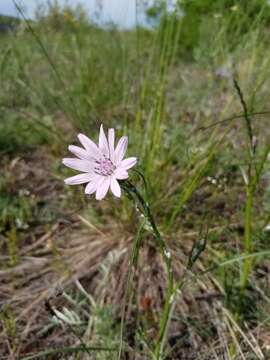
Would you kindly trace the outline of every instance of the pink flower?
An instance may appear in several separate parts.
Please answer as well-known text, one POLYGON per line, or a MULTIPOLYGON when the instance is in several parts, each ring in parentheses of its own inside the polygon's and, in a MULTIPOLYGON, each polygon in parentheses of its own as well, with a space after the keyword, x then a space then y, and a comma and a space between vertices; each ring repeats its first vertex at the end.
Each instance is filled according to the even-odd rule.
POLYGON ((63 158, 63 164, 75 170, 83 172, 75 176, 65 179, 65 183, 69 185, 74 185, 88 183, 85 188, 85 193, 88 194, 96 193, 96 199, 100 200, 104 198, 110 188, 113 194, 117 197, 121 197, 121 189, 118 180, 123 180, 128 178, 128 174, 127 170, 134 166, 138 160, 134 157, 130 157, 124 160, 123 159, 127 149, 128 141, 127 136, 121 137, 116 147, 114 147, 115 137, 115 133, 114 129, 108 129, 108 141, 101 124, 100 130, 98 146, 86 136, 82 134, 77 135, 79 140, 83 146, 83 148, 77 146, 71 145, 68 148, 70 152, 74 154, 77 158, 63 158))

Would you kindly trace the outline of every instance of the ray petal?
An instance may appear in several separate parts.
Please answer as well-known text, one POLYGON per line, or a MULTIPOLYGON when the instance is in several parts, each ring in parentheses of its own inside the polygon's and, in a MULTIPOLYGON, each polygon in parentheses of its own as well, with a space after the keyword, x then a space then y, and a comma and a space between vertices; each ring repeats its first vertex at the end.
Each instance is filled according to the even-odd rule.
POLYGON ((108 157, 109 155, 109 147, 107 139, 103 129, 103 125, 100 126, 99 143, 99 148, 104 155, 108 157))
POLYGON ((113 177, 111 177, 110 187, 113 194, 115 196, 119 198, 120 198, 121 194, 121 189, 119 184, 117 180, 113 177))
POLYGON ((137 162, 137 161, 136 157, 129 157, 124 160, 123 159, 119 165, 119 167, 124 169, 127 170, 133 167, 137 162))
POLYGON ((93 174, 89 173, 82 173, 84 174, 79 174, 72 177, 70 177, 64 180, 65 184, 70 185, 76 185, 86 183, 90 181, 93 177, 93 174))
POLYGON ((110 177, 104 177, 99 183, 97 188, 96 195, 96 199, 98 200, 102 200, 106 195, 109 189, 110 185, 110 177))
POLYGON ((108 140, 109 146, 110 158, 113 163, 114 159, 114 150, 115 136, 115 132, 113 128, 111 128, 110 130, 109 128, 108 135, 108 140))
POLYGON ((124 137, 121 137, 116 147, 114 155, 114 159, 117 166, 121 161, 122 161, 126 152, 128 143, 128 137, 126 136, 122 136, 124 137))
POLYGON ((79 158, 81 159, 90 160, 91 158, 86 150, 80 147, 72 145, 70 145, 69 147, 68 145, 68 150, 73 154, 79 158))
POLYGON ((90 155, 96 159, 101 157, 101 153, 96 144, 89 138, 86 135, 82 134, 78 134, 78 138, 81 143, 90 155))
POLYGON ((128 178, 128 172, 124 169, 118 168, 114 171, 114 175, 116 179, 123 180, 128 178))
POLYGON ((89 173, 93 171, 93 164, 91 161, 79 159, 73 158, 64 158, 62 161, 62 163, 66 166, 75 170, 84 172, 89 173))
POLYGON ((85 189, 85 193, 88 194, 92 194, 96 191, 98 186, 100 182, 102 177, 98 175, 95 175, 92 179, 87 185, 85 189))

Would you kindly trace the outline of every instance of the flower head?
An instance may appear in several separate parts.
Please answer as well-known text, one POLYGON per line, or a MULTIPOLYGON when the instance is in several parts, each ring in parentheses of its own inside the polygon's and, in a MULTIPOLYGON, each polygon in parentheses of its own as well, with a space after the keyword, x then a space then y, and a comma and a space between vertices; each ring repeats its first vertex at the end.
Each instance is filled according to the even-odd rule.
POLYGON ((113 194, 117 197, 121 197, 121 189, 117 180, 123 180, 128 178, 128 174, 127 170, 134 166, 138 160, 134 157, 123 159, 127 149, 128 141, 127 136, 121 137, 116 147, 114 146, 115 140, 115 133, 114 129, 108 129, 108 140, 101 124, 99 136, 99 143, 97 145, 85 135, 79 133, 78 138, 83 147, 84 148, 72 145, 68 147, 69 151, 78 158, 63 158, 63 164, 68 167, 81 172, 81 173, 72 177, 65 179, 65 183, 69 185, 76 185, 86 183, 85 192, 87 194, 91 194, 96 193, 96 199, 100 200, 104 198, 110 188, 113 194))

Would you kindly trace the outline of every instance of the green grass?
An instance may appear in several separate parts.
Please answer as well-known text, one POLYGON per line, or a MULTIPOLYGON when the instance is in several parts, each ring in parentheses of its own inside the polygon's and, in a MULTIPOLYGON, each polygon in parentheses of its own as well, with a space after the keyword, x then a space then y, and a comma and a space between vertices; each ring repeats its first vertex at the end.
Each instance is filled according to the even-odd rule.
MULTIPOLYGON (((0 209, 1 255, 5 261, 0 270, 14 269, 24 263, 24 249, 30 249, 29 257, 48 260, 56 258, 56 262, 71 263, 85 243, 76 224, 78 212, 91 231, 97 229, 109 239, 124 234, 126 242, 136 237, 139 219, 126 198, 116 203, 112 198, 98 205, 93 199, 85 198, 82 188, 63 188, 62 181, 70 172, 59 164, 69 144, 76 141, 76 132, 83 132, 95 139, 101 122, 107 127, 116 127, 118 136, 125 132, 129 137, 129 154, 138 156, 138 169, 146 176, 148 200, 160 231, 173 255, 173 263, 178 277, 182 266, 186 270, 193 242, 195 251, 203 236, 207 238, 206 249, 192 269, 186 272, 181 294, 176 297, 175 314, 168 314, 169 328, 162 323, 160 305, 156 305, 154 295, 147 310, 140 309, 142 285, 136 289, 137 272, 146 247, 155 248, 152 234, 146 231, 136 250, 136 262, 115 260, 101 268, 97 266, 89 279, 85 274, 83 299, 76 297, 80 291, 76 288, 73 309, 87 325, 76 329, 39 322, 41 333, 48 325, 48 342, 36 341, 40 354, 34 355, 35 345, 21 349, 24 358, 54 358, 57 349, 50 349, 50 331, 59 331, 60 336, 70 334, 74 347, 66 337, 56 346, 66 352, 75 352, 76 359, 84 359, 85 354, 75 347, 77 334, 87 348, 114 348, 121 328, 123 353, 146 353, 156 359, 180 358, 186 350, 181 334, 172 335, 173 329, 183 322, 189 333, 204 339, 205 347, 200 347, 194 360, 205 357, 208 350, 216 354, 226 354, 226 347, 218 350, 219 327, 206 329, 208 318, 217 316, 214 309, 202 310, 206 317, 195 317, 190 310, 179 311, 179 306, 185 297, 198 295, 195 288, 198 284, 207 291, 207 285, 221 294, 217 301, 224 316, 219 318, 227 332, 228 359, 238 359, 241 349, 244 359, 252 359, 263 351, 267 359, 267 349, 263 341, 258 338, 255 329, 262 327, 266 337, 270 330, 264 309, 270 298, 270 293, 264 283, 268 257, 270 199, 269 194, 269 75, 270 52, 268 32, 269 12, 262 1, 253 0, 244 12, 242 2, 237 9, 233 1, 228 6, 221 0, 216 8, 209 2, 186 4, 187 15, 181 20, 174 14, 161 15, 160 25, 153 29, 138 28, 131 31, 105 30, 89 23, 83 11, 65 8, 62 12, 54 5, 47 16, 41 13, 37 22, 21 22, 16 33, 1 37, 0 52, 0 107, 1 111, 0 134, 1 167, 3 171, 0 181, 0 209), (64 228, 74 223, 78 236, 76 245, 68 260, 61 257, 66 242, 45 237, 44 248, 31 252, 38 235, 50 232, 53 225, 64 228), (128 290, 125 323, 119 319, 121 311, 117 290, 110 294, 110 286, 120 281, 122 271, 129 272, 128 290), (97 288, 100 296, 89 302, 87 295, 97 288), (25 176, 21 162, 26 162, 31 169, 25 176), (165 334, 159 342, 160 322, 165 334), (235 89, 233 79, 237 79, 239 90, 235 89), (240 333, 235 321, 247 338, 240 333)), ((19 332, 24 326, 13 313, 21 311, 15 301, 8 317, 1 316, 1 331, 8 333, 15 354, 19 332)), ((97 352, 96 359, 117 358, 117 352, 97 352)), ((152 284, 154 293, 159 285, 164 296, 167 276, 152 284)), ((131 178, 143 194, 144 186, 138 174, 132 173, 131 178)), ((21 291, 19 279, 12 274, 11 283, 21 291)), ((42 279, 49 269, 36 275, 42 279)), ((0 289, 6 282, 0 278, 0 289)), ((48 313, 43 319, 51 319, 48 313)))

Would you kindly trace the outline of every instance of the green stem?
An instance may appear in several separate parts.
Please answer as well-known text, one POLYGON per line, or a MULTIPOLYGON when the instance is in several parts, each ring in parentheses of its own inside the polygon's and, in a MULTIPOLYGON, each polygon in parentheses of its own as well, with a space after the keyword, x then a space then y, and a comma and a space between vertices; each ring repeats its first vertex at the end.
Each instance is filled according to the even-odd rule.
POLYGON ((123 343, 123 338, 125 321, 125 317, 126 305, 128 301, 129 292, 130 288, 130 284, 132 272, 132 269, 137 259, 139 251, 141 239, 141 235, 145 224, 145 221, 143 221, 140 226, 136 236, 135 239, 132 250, 129 263, 127 278, 126 282, 126 286, 122 308, 121 320, 120 329, 120 344, 118 354, 118 360, 121 360, 122 355, 123 343))
POLYGON ((162 354, 164 344, 166 336, 168 326, 170 319, 170 315, 172 311, 174 300, 175 291, 174 286, 174 281, 171 258, 171 254, 167 249, 165 242, 162 237, 156 225, 150 209, 149 204, 145 201, 143 197, 134 185, 130 181, 126 181, 122 183, 123 189, 129 194, 133 194, 136 199, 141 206, 140 210, 145 217, 148 221, 153 231, 154 235, 157 240, 160 251, 166 267, 168 282, 166 293, 165 302, 162 316, 160 321, 159 328, 158 336, 156 342, 154 352, 154 359, 159 360, 162 354))
MULTIPOLYGON (((256 164, 254 163, 256 152, 257 146, 257 142, 253 132, 251 117, 249 115, 248 108, 241 89, 239 84, 236 78, 234 78, 234 85, 240 100, 243 109, 245 122, 249 141, 249 160, 247 177, 246 194, 245 217, 244 249, 245 254, 247 255, 251 253, 253 249, 253 233, 252 224, 253 208, 254 196, 256 189, 257 183, 259 179, 259 174, 257 173, 256 164)), ((239 302, 240 308, 242 312, 244 303, 243 302, 246 288, 248 284, 249 276, 252 269, 252 260, 248 258, 244 262, 243 267, 240 278, 240 304, 239 302)))
MULTIPOLYGON (((248 184, 247 187, 247 194, 245 210, 245 224, 244 245, 244 250, 247 255, 251 253, 252 251, 253 246, 252 241, 252 218, 254 194, 253 188, 252 184, 248 184)), ((241 289, 242 293, 244 292, 247 285, 250 272, 251 268, 251 259, 247 258, 244 262, 243 268, 241 276, 241 289)))

